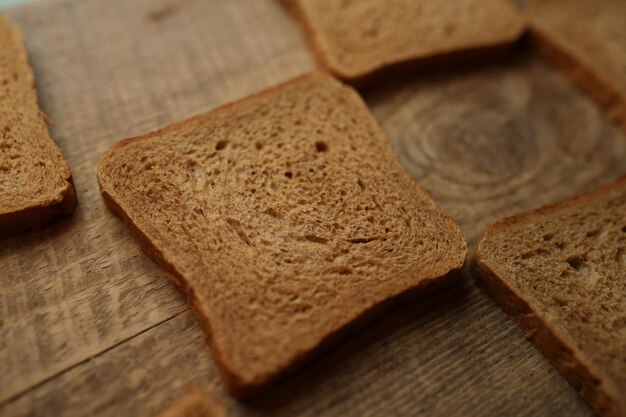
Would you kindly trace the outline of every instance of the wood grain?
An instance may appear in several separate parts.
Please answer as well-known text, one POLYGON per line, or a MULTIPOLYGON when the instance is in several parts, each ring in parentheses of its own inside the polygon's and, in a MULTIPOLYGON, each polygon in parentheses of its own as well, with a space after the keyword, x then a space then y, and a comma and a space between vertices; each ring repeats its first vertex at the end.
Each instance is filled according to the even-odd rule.
MULTIPOLYGON (((255 0, 54 0, 12 9, 7 15, 24 28, 44 111, 56 122, 51 131, 73 170, 80 204, 74 217, 42 230, 0 241, 0 415, 154 415, 192 383, 215 387, 233 415, 573 415, 591 415, 590 409, 503 313, 467 279, 459 288, 415 301, 398 309, 342 343, 279 386, 248 403, 237 403, 222 392, 209 351, 181 296, 137 246, 120 222, 106 211, 99 196, 93 170, 104 150, 121 138, 139 134, 262 89, 315 68, 297 27, 276 2, 255 0)), ((461 225, 469 241, 474 242, 488 222, 591 189, 626 172, 626 140, 593 103, 576 91, 541 62, 522 53, 508 63, 433 75, 416 73, 363 92, 370 107, 389 135, 405 167, 461 225)))
POLYGON ((604 116, 597 106, 563 82, 562 78, 525 51, 503 63, 396 81, 367 92, 366 97, 374 113, 391 139, 402 163, 411 174, 460 225, 470 243, 474 243, 486 226, 503 217, 522 212, 598 187, 608 180, 626 172, 624 136, 604 116))

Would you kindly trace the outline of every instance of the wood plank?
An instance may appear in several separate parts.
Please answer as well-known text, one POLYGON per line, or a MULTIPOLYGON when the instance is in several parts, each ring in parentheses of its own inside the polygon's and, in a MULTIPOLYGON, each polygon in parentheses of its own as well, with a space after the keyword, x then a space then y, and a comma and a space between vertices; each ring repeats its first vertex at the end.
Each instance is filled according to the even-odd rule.
POLYGON ((79 415, 117 416, 122 415, 151 416, 182 394, 189 383, 212 387, 234 416, 327 416, 484 415, 514 415, 518 416, 559 415, 593 415, 568 385, 494 305, 470 284, 466 284, 454 291, 404 306, 343 343, 290 379, 251 402, 238 404, 221 389, 213 362, 202 338, 201 331, 190 314, 182 313, 169 321, 65 373, 51 382, 32 391, 0 409, 4 415, 70 416, 79 415))
MULTIPOLYGON (((220 388, 210 355, 182 299, 149 259, 141 253, 120 222, 103 209, 92 170, 103 152, 116 140, 152 129, 275 84, 315 67, 296 27, 276 2, 252 0, 91 0, 54 0, 12 10, 8 15, 24 27, 45 112, 56 122, 52 132, 72 167, 79 195, 79 209, 74 218, 40 231, 0 241, 0 413, 4 415, 152 415, 194 382, 220 388)), ((469 241, 474 242, 486 224, 500 217, 585 191, 626 172, 626 140, 593 104, 536 59, 522 57, 507 64, 435 75, 419 74, 382 84, 364 94, 408 170, 461 225, 469 241)), ((589 408, 502 312, 466 279, 461 288, 407 304, 344 342, 280 386, 247 404, 237 403, 219 391, 234 415, 403 415, 410 414, 483 415, 591 415, 589 408)))

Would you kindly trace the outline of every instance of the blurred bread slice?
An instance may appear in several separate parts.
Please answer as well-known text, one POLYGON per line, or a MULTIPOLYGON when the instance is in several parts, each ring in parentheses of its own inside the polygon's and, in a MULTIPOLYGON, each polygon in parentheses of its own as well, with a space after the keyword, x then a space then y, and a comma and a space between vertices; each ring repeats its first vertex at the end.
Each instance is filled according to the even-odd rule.
POLYGON ((423 65, 452 58, 482 57, 512 43, 523 33, 525 26, 522 14, 511 0, 451 0, 447 1, 423 0, 289 0, 288 5, 300 20, 320 62, 335 75, 347 81, 361 83, 384 70, 411 63, 423 65))
POLYGON ((157 416, 160 417, 226 417, 227 415, 225 410, 221 403, 216 399, 210 391, 196 387, 192 387, 186 394, 175 401, 166 409, 157 416))
POLYGON ((580 87, 607 109, 609 116, 618 122, 626 133, 626 0, 535 0, 530 9, 530 21, 532 34, 539 51, 574 83, 580 87))
POLYGON ((48 134, 45 117, 39 109, 34 84, 34 76, 29 64, 21 32, 0 15, 0 237, 43 226, 59 215, 72 213, 76 203, 76 197, 69 168, 58 148, 48 134))

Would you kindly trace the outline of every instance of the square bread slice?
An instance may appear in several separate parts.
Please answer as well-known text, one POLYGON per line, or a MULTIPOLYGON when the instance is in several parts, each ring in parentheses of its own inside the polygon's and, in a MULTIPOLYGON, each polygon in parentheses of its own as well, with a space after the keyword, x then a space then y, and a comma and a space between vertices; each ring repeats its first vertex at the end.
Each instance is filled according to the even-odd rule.
POLYGON ((424 0, 290 0, 289 5, 301 22, 319 60, 327 69, 340 78, 355 83, 363 82, 386 69, 409 63, 425 64, 436 60, 492 52, 512 43, 519 38, 525 28, 525 20, 516 5, 510 0, 458 0, 448 1, 424 0))
POLYGON ((40 111, 34 86, 34 76, 29 64, 21 32, 0 15, 0 237, 43 226, 59 215, 73 213, 76 202, 76 197, 69 168, 58 148, 50 137, 47 129, 46 118, 40 111))
POLYGON ((104 199, 111 209, 125 220, 146 251, 186 293, 207 336, 227 388, 237 396, 251 394, 311 355, 314 351, 336 339, 347 328, 381 311, 400 295, 447 282, 464 263, 467 245, 457 225, 441 210, 401 167, 388 141, 358 94, 326 74, 315 73, 142 137, 118 142, 103 157, 96 172, 104 199))
POLYGON ((626 130, 626 0, 535 0, 530 9, 531 32, 540 53, 544 56, 566 75, 572 82, 580 87, 607 109, 609 116, 615 120, 626 130))
POLYGON ((530 213, 501 220, 490 227, 479 243, 473 265, 474 276, 478 285, 498 302, 518 323, 530 338, 601 416, 626 416, 626 177, 595 192, 549 206, 530 213))
POLYGON ((196 387, 191 387, 186 394, 176 400, 166 409, 157 416, 160 417, 226 417, 227 415, 223 406, 213 395, 210 391, 196 387))

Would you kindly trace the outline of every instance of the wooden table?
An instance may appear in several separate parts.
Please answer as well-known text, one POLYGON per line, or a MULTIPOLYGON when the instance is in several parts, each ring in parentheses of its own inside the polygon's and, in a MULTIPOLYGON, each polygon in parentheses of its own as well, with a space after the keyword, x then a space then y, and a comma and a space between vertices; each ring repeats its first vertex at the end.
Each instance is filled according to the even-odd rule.
MULTIPOLYGON (((104 208, 93 170, 104 151, 119 139, 136 135, 244 96, 312 69, 316 66, 299 31, 285 11, 274 0, 53 0, 10 9, 7 16, 24 28, 44 111, 56 122, 50 130, 72 167, 80 203, 74 216, 42 230, 0 240, 0 415, 101 416, 152 416, 192 384, 213 387, 234 416, 314 416, 471 415, 490 416, 591 415, 590 409, 499 308, 473 285, 469 276, 456 288, 406 304, 347 339, 274 388, 246 403, 236 402, 222 390, 207 346, 181 295, 140 250, 121 223, 104 208)), ((522 49, 509 62, 437 73, 417 73, 370 87, 363 95, 392 141, 405 167, 459 223, 472 246, 486 225, 501 217, 593 189, 626 172, 626 140, 591 101, 569 86, 558 74, 522 49)))

